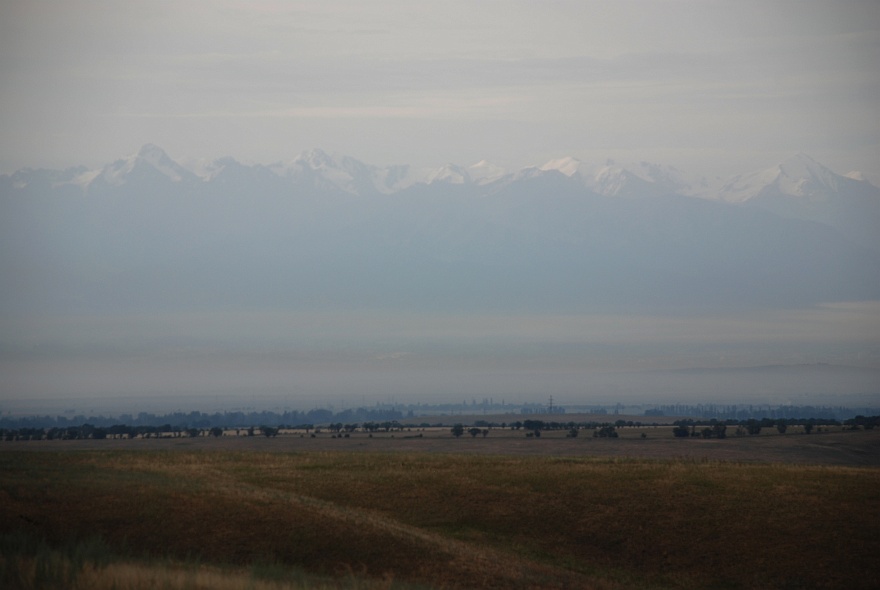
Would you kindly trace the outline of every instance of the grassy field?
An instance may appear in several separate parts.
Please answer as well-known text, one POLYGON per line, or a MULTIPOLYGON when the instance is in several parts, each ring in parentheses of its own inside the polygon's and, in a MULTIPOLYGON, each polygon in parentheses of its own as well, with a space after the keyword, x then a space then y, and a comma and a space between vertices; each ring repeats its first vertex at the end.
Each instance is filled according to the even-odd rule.
MULTIPOLYGON (((163 441, 44 441, 0 445, 0 587, 13 588, 477 588, 876 588, 876 559, 880 552, 880 469, 872 465, 810 464, 803 450, 795 462, 761 462, 755 453, 798 440, 829 441, 819 458, 837 449, 842 457, 874 456, 878 438, 872 431, 815 435, 766 436, 713 442, 750 448, 751 462, 712 458, 714 446, 702 445, 704 455, 656 457, 662 444, 683 450, 691 440, 658 441, 649 455, 611 456, 588 451, 623 441, 533 439, 530 452, 520 452, 523 437, 510 438, 511 452, 504 452, 503 437, 496 437, 492 453, 471 451, 491 439, 425 439, 388 438, 325 440, 294 437, 163 441), (554 452, 554 446, 580 445, 581 454, 554 452), (435 444, 432 452, 409 449, 409 444, 435 444)), ((629 440, 631 444, 649 448, 652 438, 629 440)))

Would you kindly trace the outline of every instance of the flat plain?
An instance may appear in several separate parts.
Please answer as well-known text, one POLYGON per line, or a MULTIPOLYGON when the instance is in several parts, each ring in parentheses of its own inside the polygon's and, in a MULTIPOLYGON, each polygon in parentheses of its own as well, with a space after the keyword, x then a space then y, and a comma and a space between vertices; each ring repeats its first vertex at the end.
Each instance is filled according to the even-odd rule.
POLYGON ((791 427, 785 435, 779 435, 773 428, 765 428, 761 435, 737 437, 729 434, 727 439, 675 438, 669 425, 618 428, 619 438, 594 438, 591 430, 581 430, 577 438, 569 438, 567 429, 543 431, 540 438, 528 437, 524 429, 490 428, 487 435, 452 437, 449 427, 422 427, 405 425, 402 431, 368 433, 356 432, 346 437, 324 430, 317 433, 298 430, 284 431, 277 437, 246 436, 245 429, 227 430, 224 436, 217 438, 206 436, 91 440, 18 441, 0 443, 0 451, 51 451, 94 450, 157 451, 184 450, 201 451, 320 452, 391 452, 578 457, 637 458, 656 460, 680 460, 778 463, 812 465, 880 466, 880 431, 848 431, 838 427, 824 427, 824 431, 807 435, 800 426, 791 427))
POLYGON ((286 432, 276 436, 0 442, 0 585, 13 588, 515 588, 876 588, 876 556, 880 554, 880 431, 827 431, 807 435, 796 431, 722 439, 675 439, 669 427, 622 428, 620 438, 566 437, 564 431, 544 432, 539 439, 511 429, 491 429, 487 436, 453 438, 448 429, 410 427, 400 431, 335 437, 330 433, 286 432))

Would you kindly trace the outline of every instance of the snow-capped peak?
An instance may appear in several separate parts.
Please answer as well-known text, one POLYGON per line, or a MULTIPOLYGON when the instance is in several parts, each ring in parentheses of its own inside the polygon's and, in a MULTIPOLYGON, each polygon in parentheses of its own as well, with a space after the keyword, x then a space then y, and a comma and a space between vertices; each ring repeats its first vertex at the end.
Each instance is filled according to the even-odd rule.
POLYGON ((555 170, 565 175, 571 177, 582 172, 582 170, 586 165, 581 161, 569 156, 567 156, 562 158, 551 160, 538 168, 543 171, 555 170))
POLYGON ((181 165, 194 174, 204 182, 209 182, 220 177, 229 170, 238 167, 245 168, 249 168, 253 167, 241 163, 230 156, 223 157, 211 160, 205 159, 194 159, 190 158, 182 160, 181 165))
POLYGON ((624 165, 608 159, 604 165, 593 166, 575 158, 568 156, 547 162, 538 169, 543 172, 556 171, 572 178, 579 178, 588 189, 604 196, 632 197, 641 196, 652 196, 677 192, 689 192, 691 186, 683 180, 680 173, 673 168, 648 163, 643 161, 633 165, 624 165))
POLYGON ((794 177, 803 177, 826 174, 830 172, 827 168, 817 162, 809 156, 803 153, 797 153, 780 163, 777 167, 780 171, 789 176, 794 177))
POLYGON ((745 175, 736 176, 721 189, 721 199, 731 202, 744 202, 767 192, 776 192, 784 195, 808 198, 812 200, 822 200, 837 192, 841 177, 803 153, 798 153, 775 166, 764 170, 745 175))
POLYGON ((635 167, 636 174, 644 179, 654 183, 668 192, 677 192, 683 194, 693 194, 706 186, 707 182, 704 178, 698 180, 687 178, 683 172, 673 166, 656 164, 644 161, 640 161, 635 167))
POLYGON ((154 165, 158 164, 165 161, 170 161, 170 159, 165 151, 157 145, 150 143, 145 143, 140 149, 137 154, 137 157, 142 158, 154 165))
POLYGON ((358 194, 358 181, 356 171, 350 170, 351 166, 345 166, 346 161, 352 159, 343 159, 343 163, 317 147, 302 152, 287 164, 279 162, 268 166, 274 173, 285 178, 327 186, 328 185, 347 193, 358 194))
POLYGON ((174 182, 179 182, 193 175, 169 157, 163 149, 151 143, 143 145, 136 154, 115 162, 105 167, 99 174, 95 176, 94 180, 101 180, 110 186, 119 186, 126 183, 130 175, 140 169, 153 170, 174 182))
POLYGON ((319 191, 327 190, 361 196, 395 193, 418 184, 459 185, 474 188, 492 185, 497 186, 522 180, 564 175, 593 193, 609 197, 648 198, 673 194, 702 197, 740 203, 760 197, 789 197, 807 204, 828 203, 843 193, 875 190, 876 177, 858 172, 839 175, 803 153, 798 153, 769 168, 734 177, 725 184, 720 178, 712 180, 712 185, 704 178, 689 178, 674 167, 645 162, 621 163, 610 159, 599 165, 588 164, 572 156, 562 157, 512 173, 486 159, 466 167, 450 163, 438 168, 416 168, 405 165, 379 167, 366 164, 352 157, 332 155, 320 149, 306 150, 285 163, 279 162, 268 166, 240 163, 229 157, 212 160, 185 159, 182 165, 168 156, 164 150, 155 144, 147 143, 134 154, 97 169, 80 168, 53 172, 23 170, 8 178, 14 187, 22 188, 38 182, 56 185, 74 185, 86 190, 124 185, 143 181, 209 183, 219 178, 226 187, 236 178, 251 178, 255 174, 271 183, 279 180, 264 176, 269 170, 283 181, 319 191))
POLYGON ((301 152, 291 163, 300 163, 305 165, 314 170, 336 168, 340 167, 335 159, 321 149, 315 148, 301 152))
POLYGON ((453 164, 446 164, 446 165, 429 173, 426 179, 426 184, 431 184, 441 182, 452 184, 466 184, 472 181, 467 170, 460 166, 453 164))
POLYGON ((480 185, 488 184, 502 178, 508 174, 507 170, 484 159, 472 165, 467 168, 467 173, 474 182, 480 185))
POLYGON ((147 143, 142 146, 136 157, 148 163, 164 175, 176 182, 182 180, 187 171, 168 156, 166 152, 161 148, 151 143, 147 143))
POLYGON ((588 183, 591 189, 600 194, 607 196, 617 196, 626 191, 628 185, 641 180, 629 171, 619 166, 610 163, 597 169, 588 183))

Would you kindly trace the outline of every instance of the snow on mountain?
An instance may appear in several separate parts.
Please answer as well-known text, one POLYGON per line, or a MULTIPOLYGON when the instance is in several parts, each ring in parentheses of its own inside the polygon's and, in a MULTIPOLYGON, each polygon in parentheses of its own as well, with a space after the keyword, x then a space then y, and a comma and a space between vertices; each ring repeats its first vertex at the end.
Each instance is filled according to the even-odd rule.
POLYGON ((783 217, 821 223, 834 228, 848 239, 880 253, 880 189, 859 177, 839 175, 804 154, 797 154, 775 166, 761 171, 735 177, 718 191, 717 198, 730 203, 762 209, 783 217))
POLYGON ((537 166, 530 166, 521 169, 512 175, 511 182, 516 182, 522 180, 540 177, 548 172, 552 172, 557 174, 561 173, 557 170, 552 170, 546 171, 537 166))
POLYGON ((270 165, 270 169, 281 177, 300 184, 313 186, 317 188, 335 188, 345 193, 358 194, 359 182, 357 176, 358 171, 350 164, 356 160, 350 159, 339 161, 320 149, 313 149, 302 152, 291 161, 285 164, 280 162, 270 165))
POLYGON ((644 179, 623 167, 611 164, 604 166, 595 171, 592 177, 588 179, 587 184, 593 191, 604 196, 610 196, 630 198, 641 197, 649 197, 664 193, 665 189, 650 181, 644 179))
POLYGON ((380 168, 374 168, 372 173, 373 185, 379 193, 386 194, 390 194, 410 187, 424 181, 429 172, 416 169, 408 165, 393 165, 380 168))
POLYGON ((229 168, 243 165, 230 157, 223 157, 214 160, 187 158, 180 161, 181 165, 205 182, 210 182, 219 177, 229 168))
POLYGON ((869 184, 876 188, 880 188, 880 173, 876 172, 867 172, 860 170, 852 170, 843 175, 843 176, 849 179, 869 184))
POLYGON ((135 163, 139 160, 143 160, 174 181, 178 181, 182 180, 187 171, 169 157, 164 150, 153 144, 147 144, 143 145, 133 160, 135 163))
POLYGON ((102 172, 101 170, 86 170, 69 181, 70 184, 75 185, 83 189, 89 186, 102 172))
POLYGON ((18 188, 29 186, 63 185, 85 190, 123 186, 137 176, 178 184, 198 180, 207 185, 216 182, 236 186, 256 177, 271 185, 271 174, 286 184, 314 190, 361 196, 390 194, 418 185, 496 186, 553 173, 577 180, 589 191, 606 197, 651 198, 671 194, 708 198, 739 204, 770 197, 796 197, 804 204, 836 201, 841 193, 878 191, 860 172, 838 175, 805 154, 797 154, 773 167, 739 176, 713 187, 703 178, 689 177, 676 168, 647 162, 623 163, 610 160, 598 165, 585 162, 570 156, 554 159, 536 167, 528 167, 512 173, 486 160, 466 167, 451 163, 438 168, 416 168, 406 165, 380 167, 366 164, 348 156, 336 156, 319 149, 304 151, 288 162, 277 162, 268 166, 243 164, 229 157, 212 160, 187 160, 184 166, 173 160, 158 145, 146 144, 136 154, 116 161, 100 169, 72 168, 64 171, 22 170, 4 178, 18 188))
POLYGON ((467 169, 461 166, 453 164, 447 164, 429 173, 425 180, 426 184, 443 183, 458 185, 468 184, 472 181, 467 169))
POLYGON ((621 164, 611 160, 602 165, 592 165, 572 157, 564 157, 548 161, 537 169, 541 171, 557 171, 569 177, 580 179, 587 188, 596 193, 604 196, 629 198, 650 197, 673 193, 684 194, 693 194, 692 184, 685 180, 683 174, 675 168, 653 164, 644 161, 634 164, 621 164))
POLYGON ((728 202, 741 203, 771 192, 783 195, 802 197, 811 201, 818 202, 832 198, 839 190, 840 181, 843 177, 833 172, 806 155, 799 153, 771 168, 735 177, 720 189, 719 197, 728 202))
POLYGON ((100 171, 89 171, 84 165, 61 170, 23 168, 9 175, 0 175, 0 190, 18 190, 32 192, 50 191, 72 187, 80 192, 83 185, 91 181, 100 171))
MULTIPOLYGON (((90 188, 98 183, 107 186, 121 186, 128 183, 134 177, 145 175, 150 175, 162 177, 171 182, 177 183, 198 179, 194 174, 170 158, 160 147, 150 143, 143 145, 137 154, 116 161, 106 166, 87 183, 90 188)), ((88 178, 87 173, 82 179, 88 178)))
POLYGON ((675 193, 687 195, 697 195, 708 189, 709 183, 705 177, 690 177, 680 170, 672 166, 641 161, 633 166, 635 173, 642 178, 655 184, 663 189, 665 193, 675 193))
POLYGON ((473 182, 479 185, 486 185, 500 180, 508 175, 508 171, 504 168, 496 165, 484 159, 468 167, 466 171, 473 182))
POLYGON ((361 196, 376 194, 390 194, 424 181, 425 172, 420 172, 406 165, 379 167, 369 165, 348 156, 333 156, 319 149, 312 149, 303 152, 288 163, 277 162, 267 167, 278 176, 298 184, 321 189, 331 188, 346 194, 361 196))
POLYGON ((403 166, 377 167, 317 150, 304 152, 286 164, 247 165, 227 157, 187 170, 150 144, 136 154, 97 170, 23 171, 0 176, 1 272, 10 278, 0 287, 0 301, 36 306, 34 294, 57 306, 95 301, 97 306, 199 301, 220 305, 251 301, 255 285, 264 285, 266 303, 309 306, 310 302, 353 303, 399 301, 414 305, 508 305, 539 309, 584 309, 588 306, 782 305, 872 299, 880 297, 880 244, 880 188, 836 174, 800 155, 764 172, 740 177, 729 186, 738 197, 752 190, 755 196, 732 204, 688 197, 693 185, 674 169, 645 163, 591 165, 566 157, 510 174, 484 161, 466 168, 452 164, 428 171, 403 166), (376 197, 419 185, 406 199, 376 197), (30 252, 35 263, 21 264, 18 252, 30 252), (821 193, 827 199, 817 204, 803 196, 821 193), (91 192, 112 198, 91 200, 91 192))
POLYGON ((585 163, 572 157, 567 156, 562 158, 551 160, 539 167, 539 170, 546 171, 555 170, 569 177, 577 175, 584 177, 592 175, 593 169, 585 163))

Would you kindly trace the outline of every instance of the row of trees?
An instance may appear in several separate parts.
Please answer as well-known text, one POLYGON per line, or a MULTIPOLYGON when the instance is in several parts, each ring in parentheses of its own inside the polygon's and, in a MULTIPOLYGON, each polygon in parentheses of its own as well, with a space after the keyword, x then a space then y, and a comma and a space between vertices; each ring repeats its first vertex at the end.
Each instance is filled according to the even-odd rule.
MULTIPOLYGON (((558 430, 563 428, 547 428, 547 424, 541 421, 527 421, 523 425, 517 426, 511 426, 511 428, 517 430, 521 428, 525 429, 527 437, 531 437, 540 438, 542 430, 558 430)), ((466 432, 475 438, 480 435, 486 437, 491 431, 487 428, 472 427, 466 430, 464 424, 458 423, 451 428, 452 435, 456 437, 460 437, 466 432)), ((617 438, 618 436, 615 425, 607 424, 602 425, 593 425, 594 431, 592 436, 603 438, 617 438)), ((576 438, 580 430, 580 426, 572 422, 566 426, 569 430, 565 437, 572 438, 576 438)), ((555 425, 558 423, 550 423, 555 425)))
POLYGON ((202 428, 184 425, 136 426, 117 424, 105 427, 87 423, 77 426, 41 428, 37 427, 5 428, 0 430, 0 439, 8 441, 17 440, 70 440, 118 438, 139 438, 223 436, 227 430, 234 430, 235 436, 251 436, 260 435, 268 437, 277 436, 282 429, 303 430, 307 433, 325 430, 339 436, 358 431, 367 433, 403 431, 406 427, 396 420, 391 421, 356 423, 333 423, 318 428, 312 423, 293 425, 265 425, 233 428, 217 426, 202 428))
MULTIPOLYGON (((63 428, 38 428, 0 429, 0 439, 7 441, 22 440, 101 440, 109 438, 153 438, 170 437, 175 438, 208 436, 219 437, 224 435, 225 431, 222 427, 212 427, 208 429, 189 427, 173 427, 169 425, 157 426, 131 426, 119 424, 106 427, 102 427, 87 423, 79 426, 71 426, 63 428)), ((252 427, 236 429, 236 435, 247 436, 262 435, 268 437, 277 435, 279 428, 268 426, 252 427)))
MULTIPOLYGON (((396 421, 421 415, 433 415, 475 410, 473 404, 397 404, 352 408, 335 412, 325 408, 316 408, 308 411, 286 410, 282 412, 269 411, 179 412, 156 414, 145 412, 112 416, 86 416, 81 414, 73 416, 0 416, 0 429, 80 427, 85 424, 106 428, 121 424, 158 427, 169 424, 179 425, 185 428, 207 428, 230 425, 251 425, 262 424, 277 427, 288 424, 326 424, 383 423, 396 421)), ((787 420, 821 419, 842 420, 874 415, 876 408, 849 408, 845 407, 696 404, 658 405, 645 411, 646 422, 655 422, 650 419, 665 416, 692 416, 697 419, 736 420, 760 419, 787 420)), ((502 412, 518 412, 524 414, 548 413, 547 408, 537 404, 514 405, 484 400, 484 404, 476 407, 502 412)), ((612 406, 585 406, 580 410, 596 414, 624 413, 628 408, 620 404, 612 406)), ((571 422, 551 421, 543 429, 571 428, 571 422)), ((479 420, 474 423, 474 427, 505 426, 509 424, 479 420)), ((513 427, 530 429, 525 423, 536 422, 527 419, 510 423, 513 427)), ((628 421, 625 426, 642 424, 628 421)), ((629 408, 630 414, 642 410, 629 408)), ((618 421, 614 423, 618 428, 622 425, 618 421)))
POLYGON ((58 428, 63 429, 90 424, 96 427, 109 428, 121 425, 137 427, 161 427, 169 425, 175 425, 180 428, 195 428, 208 429, 214 427, 226 427, 230 425, 254 425, 263 424, 275 427, 286 425, 371 422, 380 423, 398 421, 404 418, 404 412, 391 408, 356 408, 335 413, 326 409, 315 409, 307 411, 290 410, 282 412, 263 411, 244 412, 240 411, 207 413, 195 411, 186 413, 176 412, 165 414, 155 414, 144 412, 136 414, 123 414, 115 417, 78 415, 73 417, 55 416, 0 417, 0 428, 7 429, 40 428, 58 428))
MULTIPOLYGON (((158 426, 136 426, 116 424, 107 427, 86 423, 79 426, 40 428, 36 427, 6 428, 0 429, 0 439, 8 441, 17 440, 57 440, 123 438, 137 438, 223 436, 228 428, 217 426, 203 428, 165 424, 158 426)), ((859 416, 841 422, 833 419, 781 419, 715 420, 679 420, 674 423, 673 435, 679 437, 726 438, 731 427, 735 436, 758 435, 765 429, 774 428, 783 435, 792 426, 801 427, 806 434, 825 426, 837 426, 857 430, 880 427, 880 416, 859 416)), ((267 425, 234 428, 235 435, 276 437, 283 428, 319 432, 326 430, 338 437, 359 431, 366 433, 402 431, 411 428, 395 420, 378 422, 350 423, 345 424, 338 422, 316 428, 312 423, 293 426, 267 425)), ((527 420, 510 424, 502 423, 498 427, 525 431, 527 436, 540 437, 543 430, 568 430, 566 437, 577 437, 581 430, 593 430, 593 436, 601 438, 617 438, 617 428, 633 426, 645 426, 641 423, 619 420, 614 423, 576 422, 547 422, 539 420, 527 420)), ((460 423, 451 428, 453 436, 460 437, 466 433, 475 438, 488 436, 492 425, 479 421, 469 428, 460 423)), ((441 426, 422 423, 420 427, 441 426)))
POLYGON ((721 421, 732 420, 745 421, 751 419, 782 419, 791 420, 818 419, 845 420, 861 414, 870 415, 877 408, 852 408, 841 406, 784 405, 702 404, 672 404, 668 405, 660 405, 644 411, 644 415, 652 417, 669 416, 692 416, 698 419, 715 419, 721 421))
POLYGON ((864 429, 870 430, 880 425, 880 416, 859 416, 840 422, 834 419, 813 418, 809 419, 776 419, 770 418, 739 420, 727 420, 721 421, 714 419, 707 421, 683 420, 676 421, 673 431, 675 437, 726 438, 728 427, 734 427, 736 436, 759 435, 763 429, 775 428, 779 434, 785 434, 790 426, 801 426, 805 434, 810 434, 816 428, 820 428, 824 426, 842 426, 853 430, 864 429))
MULTIPOLYGON (((475 438, 480 435, 482 435, 482 437, 486 437, 489 433, 489 429, 487 427, 482 429, 478 427, 474 426, 467 430, 467 433, 471 435, 471 437, 475 438)), ((462 436, 466 431, 464 425, 460 423, 456 423, 450 430, 453 436, 457 438, 462 436)))

